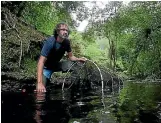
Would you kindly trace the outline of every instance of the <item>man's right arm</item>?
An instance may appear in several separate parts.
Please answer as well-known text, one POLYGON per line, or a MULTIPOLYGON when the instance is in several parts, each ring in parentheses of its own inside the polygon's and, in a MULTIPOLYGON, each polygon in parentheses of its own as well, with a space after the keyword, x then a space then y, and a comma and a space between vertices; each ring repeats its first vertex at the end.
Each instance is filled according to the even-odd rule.
POLYGON ((37 91, 40 92, 46 92, 46 89, 43 83, 43 72, 44 64, 47 59, 47 58, 41 55, 38 62, 37 69, 37 91))
POLYGON ((38 62, 37 69, 37 91, 40 92, 46 92, 45 85, 44 87, 43 80, 43 71, 44 65, 47 59, 47 57, 49 54, 53 46, 54 42, 55 42, 54 37, 49 37, 45 42, 41 51, 41 54, 38 62))

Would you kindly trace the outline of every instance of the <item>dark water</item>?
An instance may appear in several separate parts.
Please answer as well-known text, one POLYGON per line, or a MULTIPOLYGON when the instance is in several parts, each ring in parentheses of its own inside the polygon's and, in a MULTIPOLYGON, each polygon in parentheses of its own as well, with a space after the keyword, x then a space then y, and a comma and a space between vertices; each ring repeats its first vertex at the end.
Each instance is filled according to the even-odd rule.
POLYGON ((62 92, 61 88, 50 88, 50 91, 48 93, 38 94, 33 91, 29 91, 23 92, 24 91, 10 92, 1 92, 1 122, 4 123, 65 123, 114 123, 118 122, 123 123, 161 123, 161 84, 157 83, 152 84, 146 83, 139 84, 137 83, 127 83, 129 84, 124 84, 124 88, 119 91, 115 92, 110 92, 111 89, 105 89, 103 93, 99 87, 94 90, 69 90, 62 92))
POLYGON ((113 107, 117 108, 117 111, 114 113, 116 117, 117 115, 118 122, 125 123, 161 123, 161 82, 124 82, 124 87, 121 91, 118 97, 118 101, 116 105, 113 107))

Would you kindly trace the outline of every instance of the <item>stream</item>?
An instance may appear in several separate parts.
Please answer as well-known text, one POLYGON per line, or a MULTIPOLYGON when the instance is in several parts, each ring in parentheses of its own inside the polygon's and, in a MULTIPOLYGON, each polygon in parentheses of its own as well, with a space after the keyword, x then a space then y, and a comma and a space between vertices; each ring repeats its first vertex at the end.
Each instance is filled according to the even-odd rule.
MULTIPOLYGON (((12 122, 15 123, 161 123, 161 86, 160 82, 154 83, 145 82, 145 83, 128 82, 124 82, 124 84, 120 91, 113 91, 112 93, 109 87, 105 88, 103 92, 101 86, 94 89, 73 89, 73 88, 66 90, 62 91, 61 87, 53 85, 49 88, 47 93, 39 93, 34 92, 34 87, 32 84, 31 86, 27 85, 25 87, 25 91, 21 88, 16 91, 12 92, 9 91, 5 92, 1 92, 1 122, 4 123, 12 122)), ((117 90, 116 88, 112 90, 117 90)))

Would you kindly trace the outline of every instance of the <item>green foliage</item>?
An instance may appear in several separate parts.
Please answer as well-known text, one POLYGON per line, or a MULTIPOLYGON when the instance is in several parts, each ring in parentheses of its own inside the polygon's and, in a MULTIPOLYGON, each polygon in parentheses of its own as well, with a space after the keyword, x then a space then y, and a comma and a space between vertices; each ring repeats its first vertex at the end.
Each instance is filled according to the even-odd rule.
MULTIPOLYGON (((138 77, 145 78, 150 75, 155 74, 159 78, 161 74, 160 68, 161 58, 161 25, 160 27, 161 19, 161 12, 160 8, 161 6, 160 2, 155 1, 153 2, 130 2, 128 6, 123 5, 122 2, 109 2, 108 6, 103 9, 98 7, 95 2, 91 2, 94 6, 91 10, 83 5, 82 2, 64 1, 46 1, 42 2, 38 1, 30 1, 26 2, 22 2, 23 8, 21 16, 26 22, 31 24, 35 26, 37 30, 45 33, 51 35, 55 26, 58 22, 63 21, 67 22, 70 26, 72 32, 70 36, 72 48, 74 55, 78 57, 84 56, 102 65, 109 64, 111 68, 115 71, 117 66, 131 75, 138 77), (72 21, 71 13, 76 13, 78 21, 80 16, 80 20, 89 17, 89 23, 84 33, 77 32, 74 26, 78 22, 72 21), (101 14, 104 20, 99 20, 98 18, 101 14), (77 10, 83 10, 81 12, 77 10), (93 13, 96 15, 94 17, 93 13)), ((18 6, 16 9, 18 13, 19 11, 18 6)))
POLYGON ((86 41, 85 43, 82 39, 82 35, 79 33, 75 31, 71 31, 73 32, 70 34, 70 37, 72 49, 73 54, 78 57, 81 57, 83 54, 86 43, 86 41))
POLYGON ((156 74, 159 78, 160 75, 159 64, 161 60, 160 58, 161 51, 160 42, 161 36, 160 38, 161 28, 160 26, 161 20, 159 17, 161 16, 161 10, 158 8, 161 7, 161 6, 160 2, 132 2, 127 6, 121 6, 116 12, 115 10, 114 16, 109 17, 108 21, 102 26, 104 31, 104 36, 107 37, 110 42, 114 42, 111 44, 109 44, 112 49, 112 47, 117 50, 111 51, 108 53, 111 54, 113 53, 114 57, 116 57, 117 61, 117 64, 121 67, 126 71, 127 70, 131 75, 142 76, 142 78, 152 74, 156 74))
POLYGON ((104 54, 103 50, 100 50, 98 45, 95 43, 89 45, 85 48, 84 53, 84 55, 87 56, 92 60, 101 64, 105 63, 104 62, 103 60, 105 60, 105 52, 104 54))
POLYGON ((150 111, 154 111, 156 109, 157 103, 155 103, 160 101, 161 94, 157 92, 160 90, 161 86, 159 85, 152 84, 146 83, 142 83, 144 84, 138 83, 126 82, 125 86, 124 84, 124 89, 122 89, 120 94, 119 99, 118 114, 116 115, 120 116, 121 119, 120 120, 121 123, 126 123, 133 122, 139 115, 139 111, 142 110, 150 112, 150 111))
POLYGON ((28 22, 33 25, 40 31, 50 35, 53 34, 53 29, 55 28, 56 24, 62 21, 66 22, 70 24, 71 22, 71 18, 68 12, 67 12, 63 9, 59 8, 57 9, 53 2, 49 1, 43 2, 35 1, 33 2, 27 2, 26 8, 25 9, 23 13, 23 18, 28 22))
POLYGON ((37 61, 34 60, 30 58, 26 58, 24 61, 23 65, 24 69, 25 76, 26 75, 31 77, 36 76, 36 75, 37 71, 36 73, 37 67, 34 66, 37 66, 37 61))

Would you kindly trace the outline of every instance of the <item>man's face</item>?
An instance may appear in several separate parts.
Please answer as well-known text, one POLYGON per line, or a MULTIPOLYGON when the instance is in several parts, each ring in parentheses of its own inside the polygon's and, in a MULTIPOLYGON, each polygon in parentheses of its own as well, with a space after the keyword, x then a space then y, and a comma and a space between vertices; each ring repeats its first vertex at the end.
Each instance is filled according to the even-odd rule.
POLYGON ((62 25, 64 24, 60 25, 60 26, 58 30, 58 36, 63 39, 69 38, 68 37, 68 33, 69 31, 67 25, 62 25))

